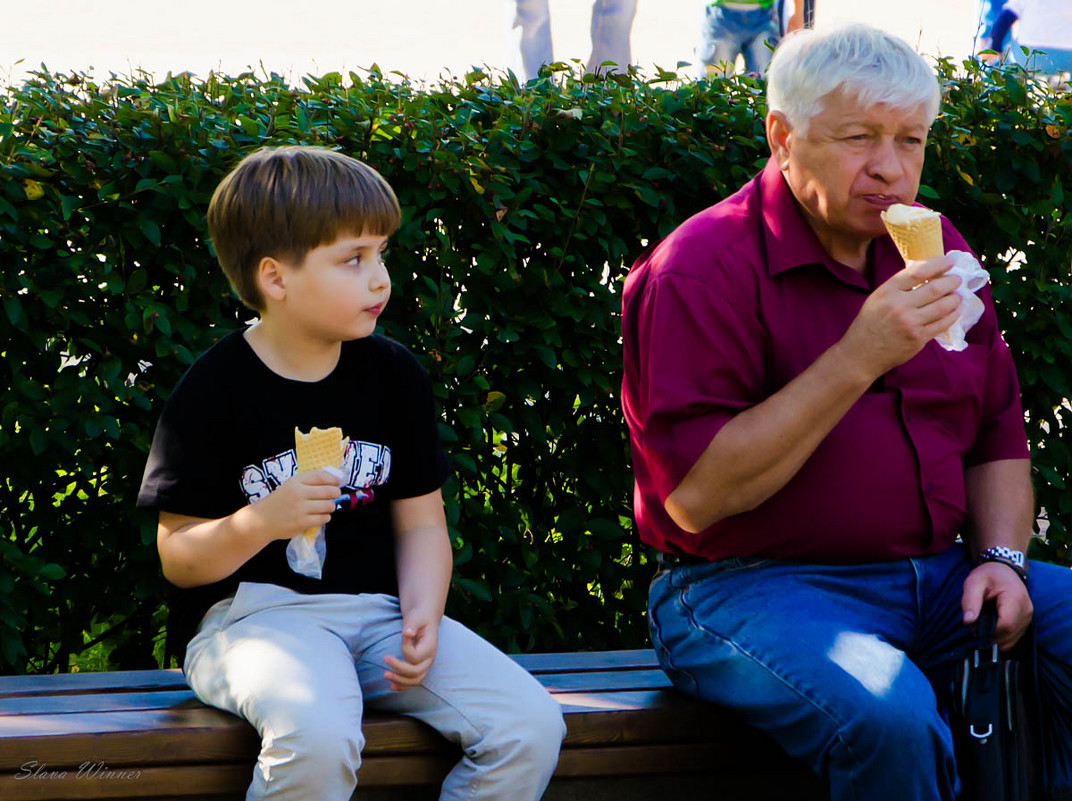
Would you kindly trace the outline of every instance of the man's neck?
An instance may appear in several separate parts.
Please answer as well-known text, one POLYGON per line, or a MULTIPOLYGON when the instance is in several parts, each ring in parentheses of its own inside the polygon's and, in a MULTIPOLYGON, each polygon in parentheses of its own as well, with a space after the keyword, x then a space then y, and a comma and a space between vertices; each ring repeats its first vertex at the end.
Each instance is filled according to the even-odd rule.
POLYGON ((341 350, 341 342, 325 342, 303 336, 268 316, 263 317, 246 331, 244 337, 254 352, 269 369, 287 379, 306 382, 315 382, 326 378, 337 366, 341 350))

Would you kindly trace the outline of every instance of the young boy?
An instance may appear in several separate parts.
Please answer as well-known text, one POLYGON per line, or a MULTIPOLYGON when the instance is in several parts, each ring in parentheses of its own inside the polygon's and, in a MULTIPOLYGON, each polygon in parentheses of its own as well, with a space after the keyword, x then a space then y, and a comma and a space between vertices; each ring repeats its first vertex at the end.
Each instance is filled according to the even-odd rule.
POLYGON ((352 158, 320 148, 284 147, 251 153, 221 182, 210 203, 207 223, 220 263, 240 299, 259 314, 258 322, 221 340, 190 367, 163 409, 144 476, 138 506, 159 510, 158 548, 165 577, 178 588, 171 606, 170 635, 186 646, 183 673, 199 699, 251 721, 262 737, 262 748, 246 799, 350 799, 363 743, 361 720, 364 706, 407 714, 427 723, 463 748, 464 756, 444 782, 440 799, 538 799, 554 771, 564 726, 559 706, 531 676, 498 650, 442 613, 453 566, 440 489, 449 468, 438 438, 431 383, 410 352, 373 331, 391 291, 382 253, 401 215, 394 192, 377 172, 352 158), (341 471, 295 472, 295 429, 340 427, 349 441, 341 471), (320 580, 293 572, 286 559, 288 539, 326 525, 326 556, 320 580), (345 493, 353 500, 337 512, 335 500, 345 493))

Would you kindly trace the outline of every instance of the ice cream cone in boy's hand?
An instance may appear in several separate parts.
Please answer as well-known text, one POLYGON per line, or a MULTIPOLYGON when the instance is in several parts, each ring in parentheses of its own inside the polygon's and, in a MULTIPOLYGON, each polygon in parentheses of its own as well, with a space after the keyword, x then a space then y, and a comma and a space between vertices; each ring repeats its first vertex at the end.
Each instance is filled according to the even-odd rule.
MULTIPOLYGON (((327 429, 312 428, 309 433, 303 433, 296 426, 295 435, 296 469, 298 473, 316 471, 326 468, 333 468, 337 470, 341 467, 348 439, 343 437, 341 428, 335 427, 327 429)), ((318 528, 310 528, 303 533, 307 538, 315 537, 318 528)))
POLYGON ((905 261, 922 260, 944 255, 944 249, 940 214, 925 208, 894 204, 881 213, 881 218, 895 245, 905 261))

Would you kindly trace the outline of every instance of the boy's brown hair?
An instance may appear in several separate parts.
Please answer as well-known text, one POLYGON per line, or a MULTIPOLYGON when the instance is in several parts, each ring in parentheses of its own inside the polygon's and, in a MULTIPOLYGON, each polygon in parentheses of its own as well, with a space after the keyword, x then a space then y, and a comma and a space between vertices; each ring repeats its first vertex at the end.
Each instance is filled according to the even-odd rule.
POLYGON ((256 267, 265 256, 300 264, 311 249, 334 241, 341 234, 390 236, 400 223, 400 208, 393 190, 375 170, 354 158, 321 147, 286 146, 275 148, 263 148, 246 156, 218 185, 209 204, 207 216, 208 229, 219 263, 239 298, 252 309, 263 312, 264 303, 256 284, 256 267))

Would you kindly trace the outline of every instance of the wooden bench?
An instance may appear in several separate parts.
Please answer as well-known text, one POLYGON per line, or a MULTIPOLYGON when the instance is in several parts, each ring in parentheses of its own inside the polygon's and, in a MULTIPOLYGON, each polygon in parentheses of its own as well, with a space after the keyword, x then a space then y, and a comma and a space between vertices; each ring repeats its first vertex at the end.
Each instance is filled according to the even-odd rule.
MULTIPOLYGON (((254 731, 245 721, 197 702, 177 669, 102 673, 0 677, 0 800, 112 798, 116 799, 241 798, 249 780, 259 744, 254 731)), ((696 798, 817 799, 827 798, 825 787, 769 740, 718 709, 678 694, 658 667, 653 651, 518 655, 513 657, 545 685, 562 705, 569 730, 548 798, 593 798, 592 792, 570 793, 580 780, 628 784, 641 777, 660 777, 658 786, 677 788, 667 796, 684 800, 688 786, 696 786, 696 798)), ((366 744, 356 797, 392 798, 385 788, 423 786, 421 798, 435 798, 435 789, 460 753, 425 725, 398 716, 369 713, 364 723, 366 744)), ((607 798, 627 798, 618 790, 607 798)))

